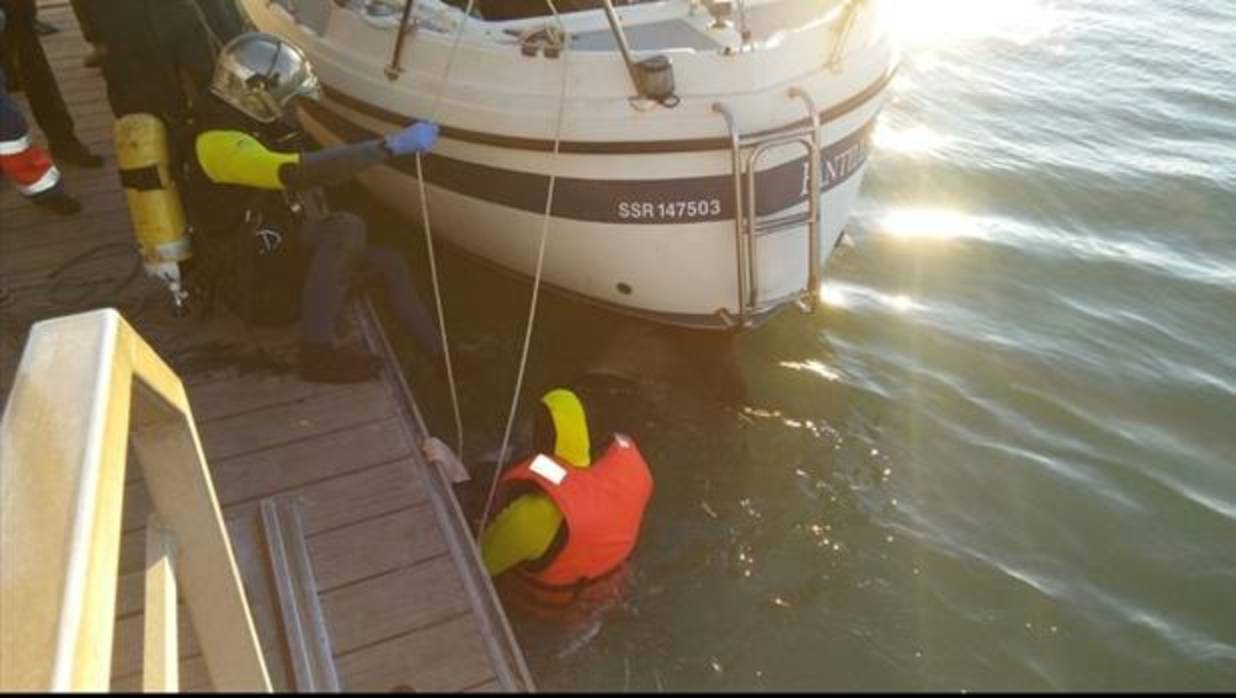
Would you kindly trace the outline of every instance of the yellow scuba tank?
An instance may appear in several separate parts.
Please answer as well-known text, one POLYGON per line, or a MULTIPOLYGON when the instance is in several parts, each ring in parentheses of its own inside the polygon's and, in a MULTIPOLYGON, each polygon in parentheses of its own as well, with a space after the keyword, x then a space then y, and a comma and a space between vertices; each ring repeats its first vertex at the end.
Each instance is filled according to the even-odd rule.
POLYGON ((187 295, 181 286, 179 263, 190 258, 192 253, 185 213, 179 193, 170 171, 170 155, 167 130, 161 120, 150 114, 127 114, 115 122, 114 139, 121 180, 124 188, 138 246, 147 273, 168 283, 178 308, 187 295))

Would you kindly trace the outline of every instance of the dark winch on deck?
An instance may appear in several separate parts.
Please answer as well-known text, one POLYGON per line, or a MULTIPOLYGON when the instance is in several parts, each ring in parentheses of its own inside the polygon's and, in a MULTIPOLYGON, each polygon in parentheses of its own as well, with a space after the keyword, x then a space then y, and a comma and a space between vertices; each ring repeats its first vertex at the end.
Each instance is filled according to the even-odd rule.
MULTIPOLYGON (((5 403, 3 470, 4 503, 35 491, 27 474, 45 455, 88 482, 91 465, 43 450, 73 425, 32 407, 44 383, 58 384, 35 369, 62 358, 23 356, 23 343, 75 327, 111 322, 109 313, 83 313, 112 306, 184 384, 200 444, 272 689, 318 691, 529 691, 535 688, 444 472, 424 461, 418 444, 429 435, 373 309, 366 303, 355 303, 346 315, 352 342, 362 343, 385 360, 380 381, 341 386, 302 382, 290 366, 297 339, 295 327, 250 328, 220 305, 209 315, 172 316, 165 286, 137 272, 129 213, 116 175, 110 114, 99 74, 80 65, 89 45, 82 40, 66 2, 40 2, 40 18, 61 31, 42 40, 77 122, 80 138, 109 161, 102 170, 64 169, 65 179, 86 210, 77 217, 56 217, 35 209, 9 189, 0 198, 0 325, 0 391, 5 403)), ((173 533, 184 512, 170 512, 149 473, 164 463, 138 463, 131 455, 123 477, 114 601, 114 630, 92 636, 112 639, 111 650, 99 646, 96 656, 110 657, 110 667, 65 666, 50 652, 25 665, 34 650, 8 651, 35 641, 18 635, 30 613, 19 613, 27 598, 15 594, 44 570, 42 558, 74 559, 69 532, 22 528, 22 506, 5 511, 1 688, 6 690, 141 689, 150 682, 149 648, 150 549, 166 533, 147 526, 155 511, 173 533), (9 566, 24 551, 41 550, 38 566, 9 566)), ((213 601, 202 601, 201 586, 182 580, 178 649, 180 689, 234 688, 233 667, 218 662, 220 636, 193 623, 213 601)), ((90 620, 71 619, 74 589, 85 594, 112 587, 48 576, 40 588, 64 591, 50 609, 58 613, 33 619, 41 637, 90 620)), ((104 517, 121 502, 99 500, 97 516, 104 517)), ((85 406, 94 385, 71 386, 85 406)), ((133 429, 144 424, 135 390, 133 429)), ((174 557, 194 558, 194 552, 179 549, 174 557)), ((74 531, 94 524, 76 519, 74 531)), ((68 479, 63 492, 80 492, 68 479)))

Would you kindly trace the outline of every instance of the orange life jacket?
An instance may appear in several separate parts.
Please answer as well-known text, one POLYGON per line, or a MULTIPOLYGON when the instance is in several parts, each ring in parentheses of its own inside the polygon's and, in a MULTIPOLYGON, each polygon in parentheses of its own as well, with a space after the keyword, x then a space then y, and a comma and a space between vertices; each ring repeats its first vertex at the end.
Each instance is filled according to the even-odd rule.
POLYGON ((616 435, 605 454, 586 469, 575 467, 548 456, 538 455, 521 462, 506 473, 501 481, 505 489, 520 481, 533 484, 549 496, 563 515, 567 539, 554 558, 546 566, 533 570, 524 565, 519 570, 534 582, 551 586, 563 586, 598 578, 614 570, 626 560, 636 544, 645 508, 654 488, 651 473, 636 445, 628 436, 616 435))

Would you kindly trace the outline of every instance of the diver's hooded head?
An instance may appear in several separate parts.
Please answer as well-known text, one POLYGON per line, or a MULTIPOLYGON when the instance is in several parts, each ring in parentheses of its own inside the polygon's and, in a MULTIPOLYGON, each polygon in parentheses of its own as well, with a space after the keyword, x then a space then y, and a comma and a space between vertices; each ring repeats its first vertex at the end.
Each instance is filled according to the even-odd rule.
POLYGON ((556 388, 543 395, 536 408, 533 427, 533 447, 539 453, 552 454, 562 461, 578 468, 588 468, 592 462, 591 440, 586 414, 582 402, 573 390, 566 388, 556 388))

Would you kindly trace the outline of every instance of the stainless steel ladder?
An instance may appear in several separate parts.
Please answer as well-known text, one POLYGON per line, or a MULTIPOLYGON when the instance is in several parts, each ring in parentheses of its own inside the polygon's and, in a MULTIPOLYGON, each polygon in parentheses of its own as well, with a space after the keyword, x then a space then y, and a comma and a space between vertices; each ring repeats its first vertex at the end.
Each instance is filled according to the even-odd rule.
POLYGON ((819 113, 809 94, 797 87, 788 89, 788 97, 800 100, 808 111, 810 125, 797 129, 745 136, 740 133, 735 116, 730 108, 718 101, 711 107, 725 118, 731 140, 735 216, 738 293, 738 317, 734 318, 724 309, 719 311, 720 318, 730 327, 744 327, 750 324, 752 315, 760 309, 757 263, 757 241, 761 237, 807 224, 808 270, 806 288, 801 289, 798 306, 808 312, 814 309, 818 300, 819 279, 821 158, 819 113), (806 150, 808 196, 806 209, 796 213, 760 217, 758 213, 756 180, 760 158, 773 148, 798 144, 806 150))

